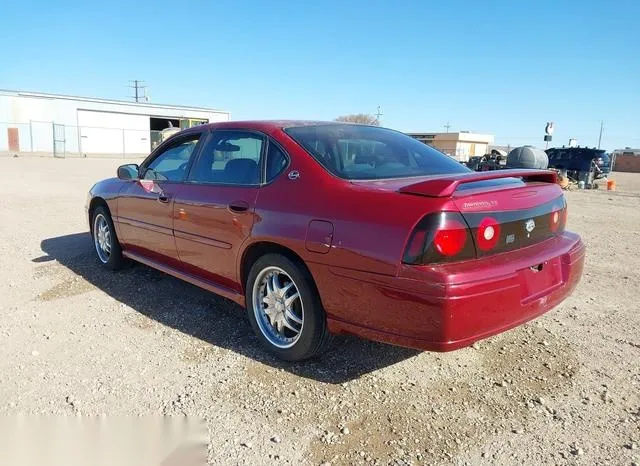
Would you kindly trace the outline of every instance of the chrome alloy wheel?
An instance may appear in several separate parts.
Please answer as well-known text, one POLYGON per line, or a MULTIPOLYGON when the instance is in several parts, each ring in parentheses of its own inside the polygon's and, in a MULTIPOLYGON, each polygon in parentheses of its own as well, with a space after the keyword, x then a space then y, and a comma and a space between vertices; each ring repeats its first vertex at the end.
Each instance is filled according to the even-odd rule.
POLYGON ((101 262, 106 264, 109 260, 111 252, 111 245, 112 237, 108 221, 102 213, 100 213, 95 216, 93 226, 93 231, 94 243, 97 254, 101 262))
POLYGON ((292 347, 299 340, 304 324, 304 313, 303 304, 297 287, 293 280, 285 271, 278 267, 270 266, 261 271, 254 282, 252 295, 253 299, 253 310, 259 329, 269 343, 278 348, 285 349, 292 347))

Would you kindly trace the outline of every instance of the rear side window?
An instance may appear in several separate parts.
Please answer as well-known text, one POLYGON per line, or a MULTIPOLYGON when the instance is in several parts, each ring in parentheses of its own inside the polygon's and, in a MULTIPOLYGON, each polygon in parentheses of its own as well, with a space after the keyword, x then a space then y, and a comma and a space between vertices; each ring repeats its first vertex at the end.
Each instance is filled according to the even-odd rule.
POLYGON ((270 142, 268 148, 267 158, 266 165, 266 181, 269 182, 279 175, 284 169, 287 165, 288 161, 287 157, 280 148, 279 146, 272 142, 270 142))
POLYGON ((416 176, 463 173, 472 171, 432 147, 403 134, 389 129, 362 125, 328 124, 285 128, 285 132, 290 136, 331 173, 344 179, 357 180, 411 177, 416 176))

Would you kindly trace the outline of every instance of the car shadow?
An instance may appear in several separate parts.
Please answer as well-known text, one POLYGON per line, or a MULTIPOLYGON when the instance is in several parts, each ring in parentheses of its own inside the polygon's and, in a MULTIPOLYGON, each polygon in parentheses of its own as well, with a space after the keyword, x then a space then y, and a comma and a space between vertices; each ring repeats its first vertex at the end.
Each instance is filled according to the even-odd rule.
POLYGON ((336 337, 331 349, 319 358, 297 363, 286 363, 272 356, 261 347, 253 332, 243 309, 233 302, 139 263, 114 273, 99 266, 89 234, 85 232, 50 238, 41 241, 41 249, 46 255, 32 259, 37 263, 56 261, 118 301, 151 319, 216 346, 230 350, 270 366, 283 369, 300 376, 331 384, 344 383, 381 368, 389 366, 417 355, 419 351, 397 347, 346 336, 336 337))

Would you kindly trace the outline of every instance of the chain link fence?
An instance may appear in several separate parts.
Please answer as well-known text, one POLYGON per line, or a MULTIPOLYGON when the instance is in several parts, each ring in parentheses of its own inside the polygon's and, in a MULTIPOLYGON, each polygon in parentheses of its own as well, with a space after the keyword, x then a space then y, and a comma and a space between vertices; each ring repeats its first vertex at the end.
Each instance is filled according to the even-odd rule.
POLYGON ((31 155, 61 157, 143 157, 147 155, 164 140, 166 133, 161 131, 121 128, 109 128, 67 125, 43 121, 30 121, 26 123, 18 123, 0 122, 0 155, 31 155))

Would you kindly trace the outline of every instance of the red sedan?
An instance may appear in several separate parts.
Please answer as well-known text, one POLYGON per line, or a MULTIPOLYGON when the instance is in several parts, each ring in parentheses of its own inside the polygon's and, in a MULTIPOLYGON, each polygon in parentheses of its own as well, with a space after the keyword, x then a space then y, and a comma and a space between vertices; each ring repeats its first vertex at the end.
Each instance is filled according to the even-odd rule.
POLYGON ((353 124, 302 122, 228 122, 195 127, 180 132, 161 144, 141 165, 120 166, 117 177, 99 182, 90 190, 87 213, 98 259, 107 268, 118 269, 128 257, 245 305, 249 319, 260 341, 282 359, 299 360, 319 354, 327 345, 331 334, 347 333, 394 344, 427 350, 446 351, 456 349, 523 323, 551 309, 571 293, 580 279, 586 250, 579 236, 565 230, 568 209, 553 172, 534 170, 506 170, 475 173, 440 152, 401 133, 389 129, 353 124))

